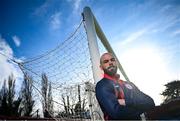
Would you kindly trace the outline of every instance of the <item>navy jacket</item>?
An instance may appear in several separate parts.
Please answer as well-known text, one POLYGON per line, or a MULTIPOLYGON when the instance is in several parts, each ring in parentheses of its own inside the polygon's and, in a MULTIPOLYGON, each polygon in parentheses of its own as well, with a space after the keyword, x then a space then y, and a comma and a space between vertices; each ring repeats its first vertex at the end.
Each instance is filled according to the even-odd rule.
POLYGON ((124 97, 126 105, 127 106, 123 106, 119 104, 117 97, 115 93, 115 85, 117 85, 118 84, 114 81, 107 78, 104 78, 98 82, 96 86, 96 97, 103 112, 105 117, 109 117, 104 120, 111 120, 130 119, 140 119, 140 114, 141 114, 146 111, 152 109, 155 105, 153 99, 139 90, 133 83, 129 82, 124 82, 123 80, 123 85, 119 85, 121 89, 122 89, 124 93, 124 97))

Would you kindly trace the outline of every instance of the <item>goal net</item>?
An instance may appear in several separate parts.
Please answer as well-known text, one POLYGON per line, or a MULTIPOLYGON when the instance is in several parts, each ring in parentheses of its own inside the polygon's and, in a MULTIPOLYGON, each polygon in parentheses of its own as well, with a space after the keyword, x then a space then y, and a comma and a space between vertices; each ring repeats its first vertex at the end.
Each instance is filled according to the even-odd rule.
MULTIPOLYGON (((20 64, 20 67, 26 76, 27 77, 31 77, 33 81, 34 93, 33 91, 34 97, 35 102, 36 100, 36 109, 40 109, 42 112, 42 102, 44 99, 42 92, 42 75, 46 75, 49 84, 51 82, 52 98, 54 113, 50 115, 60 118, 92 118, 94 114, 97 119, 102 119, 101 111, 97 109, 97 103, 95 97, 95 92, 94 88, 96 83, 98 80, 94 77, 101 76, 100 68, 98 73, 93 71, 97 69, 95 68, 99 68, 99 57, 96 58, 96 56, 100 56, 103 53, 108 51, 113 52, 107 48, 96 36, 96 30, 93 31, 95 42, 98 48, 93 49, 92 45, 93 37, 92 33, 89 34, 89 30, 93 29, 88 27, 93 25, 95 30, 95 25, 94 20, 90 21, 91 25, 88 25, 89 18, 89 14, 86 10, 82 13, 84 14, 84 18, 74 32, 65 40, 61 40, 58 46, 51 50, 43 54, 33 58, 28 59, 20 64)), ((90 18, 95 18, 91 13, 90 18)))

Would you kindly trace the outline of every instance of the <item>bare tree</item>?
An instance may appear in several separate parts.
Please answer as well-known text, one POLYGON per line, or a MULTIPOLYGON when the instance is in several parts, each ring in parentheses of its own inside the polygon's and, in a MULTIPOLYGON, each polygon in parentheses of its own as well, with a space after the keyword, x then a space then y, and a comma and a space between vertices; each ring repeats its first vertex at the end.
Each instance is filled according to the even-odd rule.
POLYGON ((64 95, 61 95, 63 104, 64 106, 65 113, 67 114, 68 112, 67 106, 64 95))

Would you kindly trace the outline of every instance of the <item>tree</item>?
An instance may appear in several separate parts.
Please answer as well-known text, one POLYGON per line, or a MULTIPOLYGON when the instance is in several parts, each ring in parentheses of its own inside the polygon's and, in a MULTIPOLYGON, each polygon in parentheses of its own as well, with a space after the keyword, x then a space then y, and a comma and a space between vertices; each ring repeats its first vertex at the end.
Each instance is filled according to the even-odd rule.
POLYGON ((85 100, 84 98, 82 103, 81 98, 81 94, 80 89, 80 85, 78 85, 78 101, 75 106, 74 110, 75 114, 80 116, 82 119, 82 115, 84 111, 85 113, 85 100))
POLYGON ((64 107, 65 112, 67 115, 68 112, 66 103, 64 95, 61 95, 64 107))
POLYGON ((81 111, 81 103, 78 101, 75 106, 74 111, 76 115, 80 115, 81 111))
POLYGON ((161 96, 162 94, 165 98, 164 103, 166 103, 174 99, 179 98, 180 98, 180 80, 175 80, 171 82, 170 82, 166 84, 165 83, 166 89, 162 92, 161 96))
POLYGON ((48 84, 48 79, 46 75, 47 74, 42 74, 42 88, 41 89, 43 98, 42 101, 43 111, 44 117, 51 117, 51 116, 53 113, 53 101, 52 97, 51 84, 48 84))
POLYGON ((13 75, 11 75, 10 77, 9 75, 7 86, 6 84, 6 80, 4 80, 4 83, 0 92, 0 115, 9 116, 20 116, 21 112, 20 108, 20 104, 22 100, 19 96, 18 99, 15 99, 15 80, 13 79, 13 75))
POLYGON ((8 98, 7 93, 8 93, 7 90, 6 84, 6 80, 4 80, 4 83, 0 92, 0 114, 3 115, 7 115, 8 111, 7 96, 8 98))
POLYGON ((32 84, 33 82, 32 78, 25 76, 24 75, 24 79, 21 90, 22 103, 21 101, 22 110, 21 108, 22 112, 22 116, 31 116, 32 110, 33 110, 34 102, 35 102, 32 98, 32 90, 33 92, 32 88, 32 84))
POLYGON ((51 85, 51 81, 49 84, 48 97, 48 106, 47 107, 50 114, 53 115, 54 111, 53 113, 53 103, 52 92, 51 88, 52 89, 51 85))

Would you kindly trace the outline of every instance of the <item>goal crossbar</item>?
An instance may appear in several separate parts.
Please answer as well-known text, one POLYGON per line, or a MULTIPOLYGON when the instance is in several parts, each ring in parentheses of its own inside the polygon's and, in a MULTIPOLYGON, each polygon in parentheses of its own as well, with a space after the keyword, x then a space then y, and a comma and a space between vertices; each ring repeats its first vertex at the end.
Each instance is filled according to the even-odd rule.
POLYGON ((98 23, 98 22, 95 17, 91 11, 92 10, 88 7, 85 7, 83 12, 83 16, 85 21, 85 23, 87 27, 86 29, 89 43, 93 43, 88 45, 90 46, 90 49, 91 57, 94 57, 94 58, 92 58, 93 63, 92 67, 93 65, 93 73, 95 82, 97 83, 97 79, 99 76, 100 75, 98 70, 100 70, 94 67, 99 67, 96 65, 100 63, 98 62, 100 57, 99 50, 95 48, 95 47, 99 46, 96 44, 98 43, 93 41, 97 41, 96 36, 97 35, 104 46, 108 52, 112 53, 115 57, 117 60, 118 67, 122 74, 126 80, 126 81, 130 81, 121 64, 112 48, 108 41, 99 24, 98 23), (93 56, 97 56, 99 57, 95 57, 93 56), (96 53, 93 52, 96 51, 96 53), (91 47, 92 46, 94 47, 91 47))

